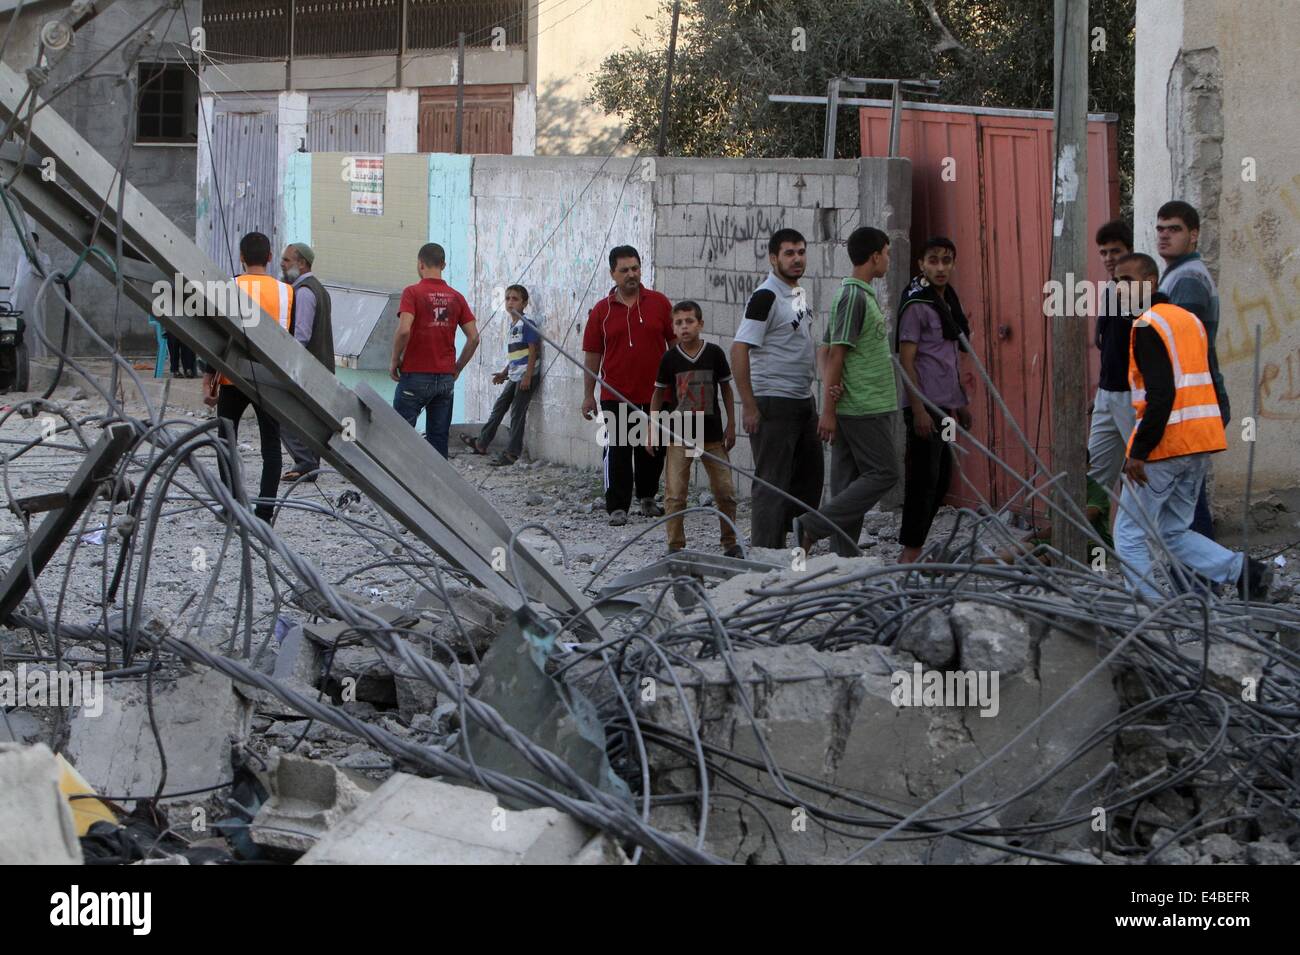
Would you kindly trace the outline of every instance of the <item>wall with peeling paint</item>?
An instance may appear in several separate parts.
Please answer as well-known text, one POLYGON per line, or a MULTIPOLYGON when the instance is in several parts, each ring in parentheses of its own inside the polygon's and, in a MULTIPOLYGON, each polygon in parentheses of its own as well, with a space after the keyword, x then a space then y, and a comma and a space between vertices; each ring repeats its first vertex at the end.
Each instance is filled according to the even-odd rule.
POLYGON ((1219 286, 1221 318, 1217 347, 1235 418, 1228 430, 1229 450, 1215 461, 1216 509, 1233 508, 1226 516, 1233 527, 1239 523, 1239 495, 1244 486, 1250 444, 1243 440, 1242 417, 1250 414, 1255 389, 1259 400, 1253 483, 1255 499, 1300 490, 1296 461, 1300 445, 1300 123, 1296 123, 1294 103, 1300 102, 1300 20, 1294 0, 1254 0, 1249 4, 1201 0, 1139 0, 1137 17, 1137 75, 1135 185, 1135 232, 1139 250, 1154 249, 1154 211, 1169 198, 1183 198, 1197 206, 1202 218, 1201 250, 1219 286), (1256 326, 1261 332, 1261 375, 1258 389, 1254 388, 1253 351, 1256 326))

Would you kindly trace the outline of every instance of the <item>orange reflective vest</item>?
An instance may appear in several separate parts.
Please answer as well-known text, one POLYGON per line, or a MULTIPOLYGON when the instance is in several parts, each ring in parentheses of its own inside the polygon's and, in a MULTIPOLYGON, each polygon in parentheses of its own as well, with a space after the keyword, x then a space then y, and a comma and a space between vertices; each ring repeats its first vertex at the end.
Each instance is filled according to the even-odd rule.
MULTIPOLYGON (((1189 311, 1168 303, 1155 304, 1135 322, 1130 337, 1129 377, 1138 426, 1142 420, 1147 403, 1143 379, 1134 357, 1133 341, 1139 324, 1146 324, 1157 331, 1169 356, 1175 385, 1175 398, 1163 435, 1146 460, 1156 460, 1198 453, 1225 450, 1227 446, 1223 423, 1209 364, 1207 335, 1201 321, 1189 311)), ((1127 445, 1131 449, 1133 434, 1127 445)))
MULTIPOLYGON (((288 330, 292 313, 293 287, 276 279, 272 275, 244 273, 236 277, 235 282, 263 311, 278 321, 281 326, 288 330)), ((228 378, 220 376, 221 385, 232 384, 228 378)))

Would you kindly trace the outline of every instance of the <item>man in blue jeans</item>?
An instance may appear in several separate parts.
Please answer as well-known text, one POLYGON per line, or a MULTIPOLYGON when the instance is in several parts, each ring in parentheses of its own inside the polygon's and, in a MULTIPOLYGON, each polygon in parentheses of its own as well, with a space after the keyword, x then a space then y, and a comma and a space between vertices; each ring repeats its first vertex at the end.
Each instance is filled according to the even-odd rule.
POLYGON ((399 306, 399 324, 394 341, 389 375, 397 384, 393 400, 394 408, 414 427, 421 412, 425 412, 425 438, 445 459, 448 455, 448 438, 451 421, 455 380, 476 351, 479 341, 475 318, 464 297, 441 278, 445 263, 445 250, 438 243, 427 243, 419 251, 416 266, 421 281, 404 289, 399 306), (455 353, 455 334, 458 327, 462 329, 467 341, 458 359, 455 353))

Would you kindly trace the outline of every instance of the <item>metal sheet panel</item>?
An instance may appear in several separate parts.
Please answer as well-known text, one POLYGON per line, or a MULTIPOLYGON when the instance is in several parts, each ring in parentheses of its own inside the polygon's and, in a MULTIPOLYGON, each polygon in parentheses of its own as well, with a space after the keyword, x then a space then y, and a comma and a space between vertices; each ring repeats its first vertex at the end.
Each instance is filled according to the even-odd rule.
POLYGON ((391 310, 395 314, 400 294, 381 292, 327 285, 331 304, 331 321, 334 334, 334 352, 340 358, 355 360, 361 356, 366 346, 371 340, 386 310, 391 310))
MULTIPOLYGON (((941 110, 904 108, 900 124, 900 153, 913 162, 913 247, 932 235, 948 235, 960 250, 954 281, 972 325, 972 344, 1023 431, 1050 463, 1049 330, 1042 312, 1042 288, 1049 275, 1053 156, 1050 114, 1009 115, 1005 112, 946 106, 941 110)), ((1090 233, 1119 212, 1119 186, 1116 123, 1094 119, 1089 123, 1088 224, 1090 233)), ((968 383, 976 438, 1013 462, 1019 473, 1028 474, 1028 455, 980 382, 968 383)), ((968 455, 962 472, 966 484, 955 486, 949 501, 974 505, 981 494, 997 505, 1012 496, 1019 484, 996 466, 968 455)), ((888 155, 890 109, 864 106, 859 112, 863 156, 888 155)), ((1096 349, 1089 349, 1089 375, 1095 383, 1100 358, 1096 349)), ((1090 256, 1088 280, 1103 279, 1100 261, 1090 256)))
POLYGON ((347 152, 383 154, 385 146, 385 113, 383 108, 340 108, 318 107, 313 99, 307 128, 306 147, 308 152, 347 152))
POLYGON ((250 111, 218 110, 213 117, 211 148, 214 180, 212 198, 216 210, 210 217, 211 229, 202 236, 204 250, 221 268, 239 272, 239 239, 249 232, 258 231, 270 236, 273 248, 278 240, 279 204, 276 169, 278 122, 276 114, 270 111, 250 111))

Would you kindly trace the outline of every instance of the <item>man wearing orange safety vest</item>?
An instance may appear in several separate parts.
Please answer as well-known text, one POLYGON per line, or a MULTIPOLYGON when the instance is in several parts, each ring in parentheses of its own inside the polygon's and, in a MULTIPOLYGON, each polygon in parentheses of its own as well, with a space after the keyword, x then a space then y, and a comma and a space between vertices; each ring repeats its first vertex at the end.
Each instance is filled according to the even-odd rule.
MULTIPOLYGON (((239 420, 251 404, 256 414, 261 444, 262 466, 258 495, 264 502, 256 505, 255 514, 270 524, 274 513, 272 501, 276 500, 282 462, 281 441, 279 424, 257 401, 241 392, 230 380, 209 369, 204 378, 205 403, 216 406, 218 417, 228 419, 237 440, 239 420)), ((271 257, 271 244, 267 235, 253 231, 240 240, 240 261, 245 271, 234 279, 239 288, 264 312, 279 323, 287 330, 292 312, 293 288, 268 274, 267 267, 271 257)), ((222 467, 222 479, 229 485, 228 477, 222 467)))
POLYGON ((1191 530, 1198 494, 1212 453, 1227 449, 1225 432, 1209 360, 1209 347, 1205 328, 1195 314, 1171 304, 1167 297, 1155 291, 1159 270, 1151 257, 1138 252, 1121 257, 1114 273, 1123 312, 1134 317, 1130 340, 1129 376, 1137 424, 1129 439, 1124 472, 1126 478, 1114 531, 1115 549, 1122 561, 1124 574, 1135 591, 1156 600, 1164 599, 1152 574, 1153 557, 1174 558, 1168 572, 1176 590, 1186 590, 1190 570, 1215 583, 1235 583, 1241 599, 1266 599, 1272 572, 1268 565, 1232 551, 1191 530), (1154 303, 1143 312, 1143 303, 1154 303))

